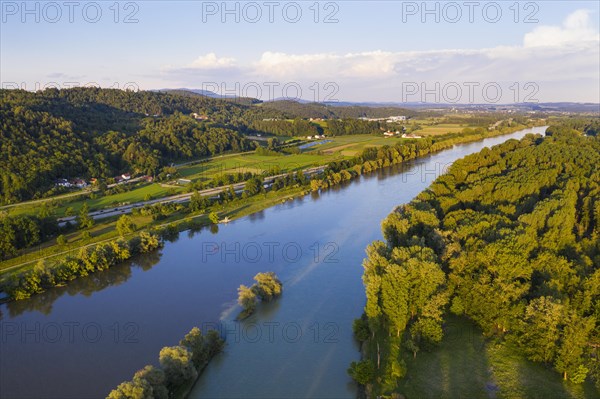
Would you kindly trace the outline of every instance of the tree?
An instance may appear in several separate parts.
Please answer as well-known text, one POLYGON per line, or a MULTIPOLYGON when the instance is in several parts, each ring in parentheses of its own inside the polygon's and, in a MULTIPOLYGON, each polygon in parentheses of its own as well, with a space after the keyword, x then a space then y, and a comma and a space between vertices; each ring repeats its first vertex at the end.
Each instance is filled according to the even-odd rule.
POLYGON ((216 330, 209 330, 205 336, 205 345, 207 349, 208 357, 211 358, 222 351, 225 345, 225 341, 219 334, 216 330))
POLYGON ((209 358, 208 353, 208 349, 204 338, 199 328, 195 327, 179 342, 180 346, 187 348, 192 354, 192 360, 196 368, 198 368, 206 362, 209 358))
POLYGON ((116 228, 119 235, 122 237, 136 230, 136 226, 133 222, 130 216, 126 215, 121 215, 123 216, 120 216, 116 224, 116 228))
POLYGON ((165 373, 166 379, 166 385, 170 387, 176 387, 184 383, 197 377, 197 371, 193 364, 191 352, 185 348, 180 346, 175 346, 173 347, 165 347, 161 349, 159 356, 159 361, 165 373))
POLYGON ((219 218, 218 214, 215 212, 211 212, 209 215, 209 219, 214 225, 218 224, 220 219, 219 218))
POLYGON ((139 246, 138 248, 140 253, 146 253, 151 252, 161 247, 163 244, 158 236, 154 234, 146 232, 147 231, 142 231, 139 235, 139 246))
POLYGON ((258 176, 255 176, 251 178, 245 183, 244 189, 244 193, 246 197, 252 196, 257 194, 263 190, 263 182, 262 178, 258 176))
POLYGON ((362 385, 365 385, 371 382, 375 379, 375 367, 372 361, 368 360, 364 360, 357 362, 352 362, 348 370, 348 374, 358 383, 362 385))
POLYGON ((244 285, 240 285, 238 289, 238 303, 243 309, 243 314, 247 316, 253 313, 256 307, 257 297, 254 291, 250 288, 244 285))
POLYGON ((56 239, 56 243, 60 246, 64 246, 67 242, 67 240, 65 236, 61 234, 56 239))
POLYGON ((550 297, 540 297, 532 300, 525 310, 525 314, 518 326, 519 332, 519 343, 528 358, 534 361, 550 363, 554 360, 558 346, 560 335, 560 325, 562 321, 563 306, 550 297))
POLYGON ((270 137, 267 141, 267 147, 269 150, 273 150, 277 148, 280 144, 279 140, 275 137, 271 138, 270 137))
POLYGON ((169 392, 165 385, 166 379, 164 371, 151 365, 147 365, 142 369, 136 372, 134 376, 134 381, 138 380, 144 380, 148 382, 152 389, 152 397, 155 399, 168 399, 169 392))
POLYGON ((253 277, 256 282, 257 282, 252 288, 256 295, 263 301, 270 301, 275 298, 281 295, 282 291, 282 284, 275 274, 274 272, 267 272, 265 273, 259 273, 253 277))
POLYGON ((569 379, 573 382, 582 382, 587 372, 584 363, 583 355, 589 339, 589 336, 596 324, 594 318, 582 318, 572 313, 563 331, 560 348, 557 354, 556 367, 558 371, 562 373, 565 380, 569 379))
POLYGON ((382 276, 381 291, 381 300, 383 312, 395 330, 397 337, 404 331, 409 319, 409 310, 408 305, 409 295, 408 291, 409 283, 406 272, 403 268, 394 264, 387 266, 386 273, 382 276))
POLYGON ((204 211, 210 204, 210 200, 205 196, 200 195, 200 193, 196 191, 190 198, 190 210, 193 212, 204 211))
POLYGON ((355 337, 358 341, 363 342, 370 338, 370 332, 368 322, 365 316, 355 319, 353 323, 353 332, 355 337))
POLYGON ((122 383, 115 389, 108 394, 107 399, 158 399, 158 397, 153 394, 153 389, 149 382, 144 379, 135 378, 131 381, 127 381, 122 383))
POLYGON ((89 216, 89 207, 86 201, 83 205, 80 210, 77 221, 80 229, 86 229, 93 226, 94 224, 94 220, 93 218, 89 216))

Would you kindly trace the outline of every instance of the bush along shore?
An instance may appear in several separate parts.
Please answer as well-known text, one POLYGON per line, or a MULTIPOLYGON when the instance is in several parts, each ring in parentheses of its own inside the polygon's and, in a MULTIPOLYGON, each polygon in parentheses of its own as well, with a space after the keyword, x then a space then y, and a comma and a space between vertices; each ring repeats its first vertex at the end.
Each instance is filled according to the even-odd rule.
MULTIPOLYGON (((5 292, 10 300, 22 300, 51 287, 65 284, 70 280, 112 267, 137 255, 157 250, 163 246, 163 238, 191 227, 197 227, 195 221, 184 221, 180 220, 161 228, 153 228, 147 232, 142 232, 127 240, 122 238, 109 242, 81 248, 77 256, 69 256, 56 262, 51 266, 41 260, 35 267, 25 271, 16 273, 4 282, 0 289, 5 292)), ((291 190, 301 195, 326 189, 377 170, 394 165, 449 148, 457 144, 466 143, 511 133, 531 126, 517 125, 492 131, 481 128, 466 128, 460 133, 452 133, 428 138, 407 140, 392 146, 365 149, 361 154, 346 160, 332 162, 319 175, 307 176, 301 172, 290 173, 274 180, 269 190, 277 193, 281 191, 283 197, 288 198, 291 190)), ((159 204, 144 207, 140 212, 159 216, 156 220, 181 211, 185 213, 197 214, 235 209, 237 202, 250 200, 254 197, 265 193, 260 176, 255 176, 247 181, 242 195, 237 194, 231 186, 213 200, 195 193, 191 198, 189 204, 159 204)), ((209 220, 205 224, 213 223, 217 224, 218 220, 209 220)), ((265 207, 270 206, 269 201, 265 201, 265 207)))
POLYGON ((122 383, 109 393, 106 399, 123 399, 152 398, 157 399, 186 398, 199 376, 212 358, 223 350, 225 342, 215 330, 210 330, 204 336, 199 328, 195 327, 175 346, 162 348, 159 355, 160 368, 148 365, 135 373, 133 379, 122 383))

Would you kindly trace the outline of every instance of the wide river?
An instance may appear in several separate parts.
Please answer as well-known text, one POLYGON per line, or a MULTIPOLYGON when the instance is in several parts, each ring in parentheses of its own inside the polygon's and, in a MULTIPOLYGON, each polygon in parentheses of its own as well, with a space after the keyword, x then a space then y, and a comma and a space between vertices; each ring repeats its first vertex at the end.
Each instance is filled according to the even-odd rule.
POLYGON ((543 133, 546 127, 539 127, 452 148, 408 163, 374 173, 330 190, 287 202, 212 230, 182 233, 159 252, 46 292, 28 300, 0 305, 0 398, 100 398, 146 364, 157 364, 160 349, 177 343, 193 326, 218 328, 227 340, 226 351, 213 360, 192 391, 191 398, 353 398, 357 392, 346 371, 350 362, 359 358, 358 346, 352 336, 352 321, 362 313, 365 300, 361 277, 365 248, 372 241, 381 238, 380 221, 397 205, 410 201, 457 159, 512 138, 520 138, 529 133, 543 133), (273 270, 283 282, 284 294, 277 302, 260 306, 254 315, 243 322, 233 321, 240 309, 235 305, 239 284, 251 285, 255 273, 273 270))

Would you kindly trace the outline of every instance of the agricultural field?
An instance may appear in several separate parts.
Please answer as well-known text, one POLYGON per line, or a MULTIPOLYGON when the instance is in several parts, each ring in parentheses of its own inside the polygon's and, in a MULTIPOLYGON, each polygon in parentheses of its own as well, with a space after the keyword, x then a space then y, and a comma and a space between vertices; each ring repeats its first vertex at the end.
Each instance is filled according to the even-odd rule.
POLYGON ((429 125, 421 124, 421 128, 414 131, 415 134, 426 136, 438 135, 450 133, 458 133, 462 131, 466 127, 470 127, 466 124, 461 124, 439 123, 429 125))
POLYGON ((326 140, 330 142, 328 142, 321 145, 317 145, 306 150, 308 153, 313 152, 313 153, 318 152, 328 156, 337 154, 338 156, 349 157, 356 155, 368 147, 373 147, 387 145, 393 145, 404 139, 397 137, 391 137, 387 138, 382 136, 366 135, 349 135, 345 136, 328 137, 326 140))
POLYGON ((264 172, 272 172, 283 173, 292 172, 326 164, 339 157, 334 154, 326 156, 308 152, 306 153, 289 155, 273 156, 268 156, 252 154, 247 154, 219 159, 214 159, 210 161, 183 167, 178 170, 180 176, 193 182, 199 182, 208 181, 217 176, 225 174, 233 174, 250 172, 256 174, 260 174, 264 172))

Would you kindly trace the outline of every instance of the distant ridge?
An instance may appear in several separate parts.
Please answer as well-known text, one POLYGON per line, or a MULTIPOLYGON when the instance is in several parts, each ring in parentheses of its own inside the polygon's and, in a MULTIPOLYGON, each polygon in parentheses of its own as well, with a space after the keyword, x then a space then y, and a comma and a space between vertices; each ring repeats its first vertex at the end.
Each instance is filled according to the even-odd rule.
POLYGON ((242 98, 229 95, 222 95, 208 90, 180 88, 178 89, 161 89, 156 91, 184 95, 195 95, 218 99, 234 101, 246 104, 263 104, 268 107, 275 108, 304 108, 300 106, 310 107, 312 110, 304 110, 301 114, 313 117, 327 117, 336 112, 324 111, 330 107, 354 107, 395 109, 430 110, 466 109, 495 111, 500 110, 511 110, 523 112, 532 111, 566 112, 589 113, 595 113, 600 114, 600 104, 587 102, 583 103, 571 102, 521 103, 497 104, 459 104, 437 103, 380 101, 333 101, 317 102, 301 99, 293 99, 281 97, 268 101, 247 97, 242 98))

